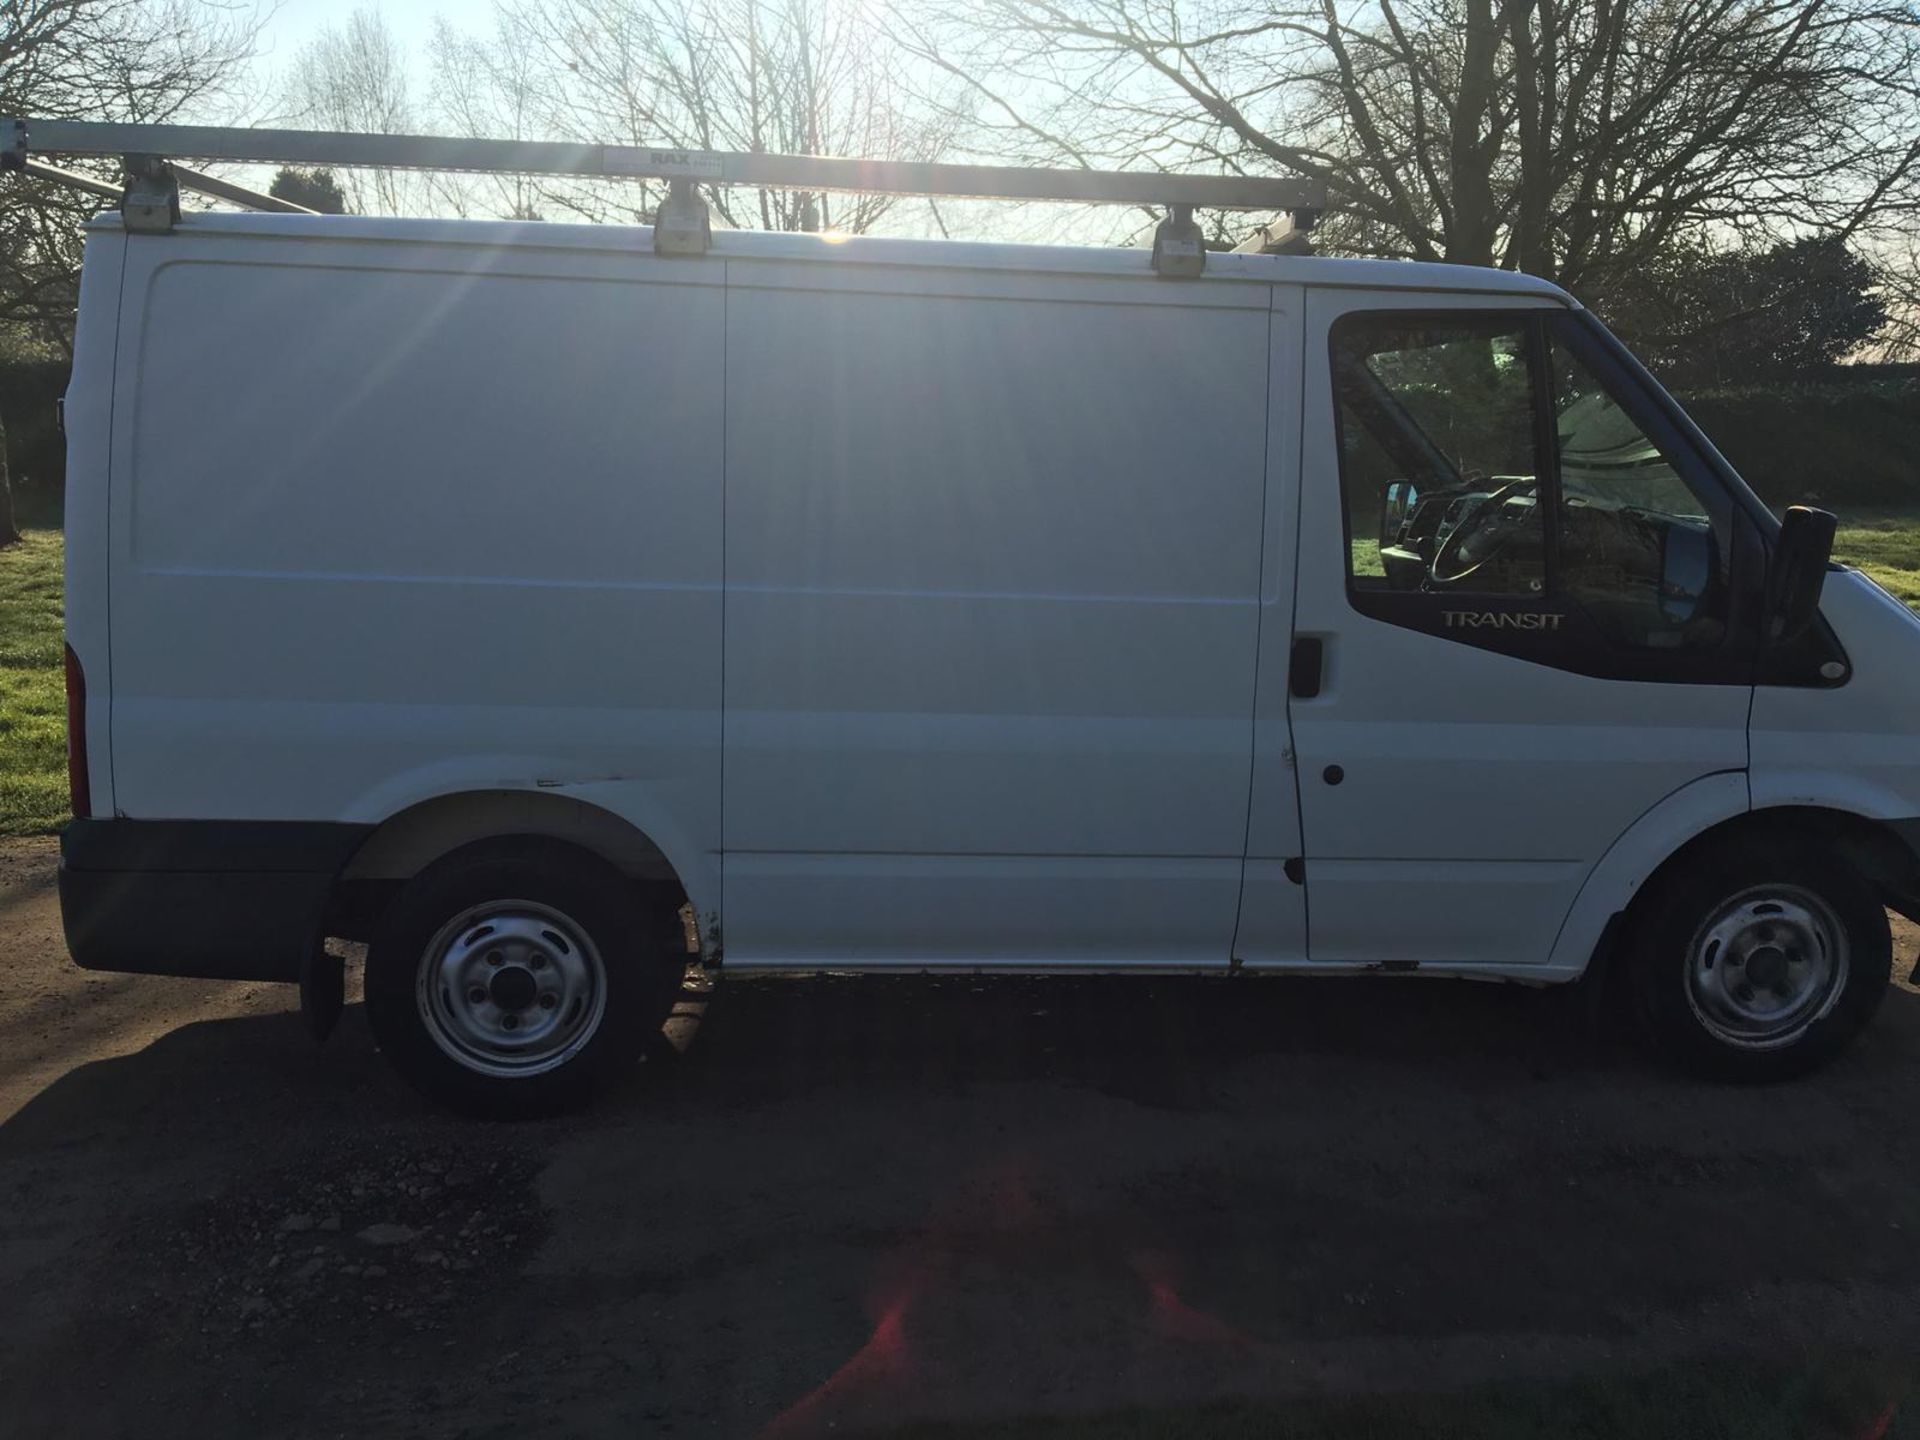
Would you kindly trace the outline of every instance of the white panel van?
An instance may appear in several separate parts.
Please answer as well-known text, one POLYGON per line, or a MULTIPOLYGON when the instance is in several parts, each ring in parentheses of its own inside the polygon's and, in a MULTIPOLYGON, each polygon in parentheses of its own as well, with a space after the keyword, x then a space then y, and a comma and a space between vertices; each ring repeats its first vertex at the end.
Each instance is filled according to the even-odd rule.
POLYGON ((1838 1051, 1870 1018, 1890 979, 1888 906, 1920 915, 1920 622, 1859 573, 1828 567, 1831 516, 1772 517, 1670 399, 1588 313, 1552 284, 1496 271, 1253 254, 1209 256, 1202 278, 1162 279, 1137 251, 722 233, 704 256, 655 255, 640 228, 203 213, 152 235, 105 216, 89 232, 68 423, 68 612, 74 822, 63 837, 62 900, 72 954, 89 968, 300 982, 323 1023, 339 1002, 328 936, 368 941, 366 1009, 382 1048, 427 1092, 477 1111, 518 1114, 577 1102, 660 1025, 682 978, 689 930, 726 970, 1385 971, 1568 983, 1603 959, 1624 969, 1649 1032, 1694 1065, 1747 1079, 1798 1073, 1838 1051))

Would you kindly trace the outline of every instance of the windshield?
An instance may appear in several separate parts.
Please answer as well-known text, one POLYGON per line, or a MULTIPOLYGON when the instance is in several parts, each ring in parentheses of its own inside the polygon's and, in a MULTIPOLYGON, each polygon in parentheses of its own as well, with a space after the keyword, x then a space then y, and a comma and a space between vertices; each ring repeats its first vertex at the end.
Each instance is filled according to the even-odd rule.
POLYGON ((1561 490, 1567 502, 1641 511, 1676 518, 1706 521, 1704 508, 1654 444, 1608 393, 1593 386, 1587 372, 1566 363, 1563 351, 1556 369, 1557 433, 1559 444, 1561 490))

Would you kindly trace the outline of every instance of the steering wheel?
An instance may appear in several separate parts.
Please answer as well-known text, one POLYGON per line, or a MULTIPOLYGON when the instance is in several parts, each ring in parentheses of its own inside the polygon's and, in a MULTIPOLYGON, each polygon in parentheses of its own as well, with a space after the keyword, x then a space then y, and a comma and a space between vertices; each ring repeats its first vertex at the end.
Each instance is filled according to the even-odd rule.
POLYGON ((1435 585, 1451 585, 1468 578, 1498 557, 1521 530, 1525 520, 1507 514, 1507 501, 1533 482, 1529 480, 1514 480, 1478 500, 1438 545, 1429 568, 1429 580, 1435 585))

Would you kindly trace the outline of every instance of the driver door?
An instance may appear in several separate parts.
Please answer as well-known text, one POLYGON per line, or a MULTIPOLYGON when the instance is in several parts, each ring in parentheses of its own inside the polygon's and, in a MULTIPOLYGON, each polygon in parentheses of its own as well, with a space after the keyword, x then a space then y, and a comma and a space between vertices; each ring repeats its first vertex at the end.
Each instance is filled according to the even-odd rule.
POLYGON ((1296 764, 1311 961, 1350 965, 1396 962, 1502 968, 1542 963, 1585 876, 1616 837, 1664 796, 1709 773, 1744 769, 1751 672, 1748 590, 1757 584, 1731 495, 1672 423, 1668 403, 1618 363, 1584 317, 1536 301, 1310 289, 1306 308, 1297 616, 1291 651, 1261 660, 1290 670, 1288 705, 1296 764))

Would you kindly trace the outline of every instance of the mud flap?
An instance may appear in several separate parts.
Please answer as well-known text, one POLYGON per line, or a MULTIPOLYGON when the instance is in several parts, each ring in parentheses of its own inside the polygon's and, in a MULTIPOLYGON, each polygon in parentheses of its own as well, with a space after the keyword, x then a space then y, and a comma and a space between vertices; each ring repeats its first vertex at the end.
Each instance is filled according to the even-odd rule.
POLYGON ((316 1043, 324 1043, 336 1026, 344 1009, 344 958, 328 951, 323 942, 314 945, 302 963, 299 977, 301 1012, 309 1034, 316 1043))

